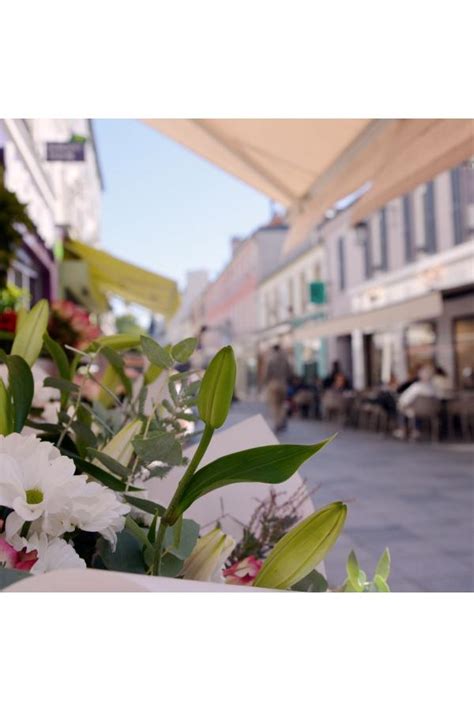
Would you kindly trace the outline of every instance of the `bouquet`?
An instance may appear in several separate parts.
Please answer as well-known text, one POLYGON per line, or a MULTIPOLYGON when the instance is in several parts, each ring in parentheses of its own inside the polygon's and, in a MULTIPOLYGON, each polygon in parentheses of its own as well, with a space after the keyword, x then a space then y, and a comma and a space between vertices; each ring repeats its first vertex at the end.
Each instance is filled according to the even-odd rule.
MULTIPOLYGON (((274 485, 290 479, 300 465, 330 443, 332 438, 310 445, 277 444, 234 452, 203 465, 202 460, 216 431, 223 426, 230 408, 235 384, 236 364, 231 346, 224 347, 214 357, 203 375, 178 367, 189 360, 197 344, 192 338, 164 347, 146 335, 97 336, 83 349, 66 344, 66 349, 48 333, 49 307, 41 301, 23 318, 9 354, 0 352, 8 373, 7 383, 0 379, 0 574, 7 582, 15 576, 38 574, 59 568, 88 567, 277 589, 319 592, 328 589, 325 579, 314 569, 324 559, 343 529, 347 512, 346 504, 337 500, 299 521, 295 501, 286 506, 264 506, 249 524, 242 540, 238 543, 217 526, 205 534, 187 512, 193 502, 211 492, 236 483, 257 482, 274 485), (56 422, 46 423, 31 416, 34 382, 31 370, 43 347, 48 350, 57 368, 57 376, 44 378, 44 386, 57 389, 60 399, 56 422), (184 469, 169 504, 150 500, 146 486, 151 478, 163 478, 174 465, 184 469), (139 381, 132 382, 125 372, 123 355, 129 348, 141 349, 149 364, 139 381), (94 378, 94 365, 99 356, 108 362, 99 384, 101 396, 93 403, 83 396, 88 378, 94 378), (202 422, 197 448, 188 460, 183 450, 190 437, 188 422, 202 422), (80 384, 74 381, 79 362, 85 371, 80 384), (125 396, 117 398, 119 387, 125 396)), ((346 580, 339 589, 346 591, 387 591, 390 560, 388 550, 380 558, 372 581, 360 570, 354 552, 349 555, 346 580)))

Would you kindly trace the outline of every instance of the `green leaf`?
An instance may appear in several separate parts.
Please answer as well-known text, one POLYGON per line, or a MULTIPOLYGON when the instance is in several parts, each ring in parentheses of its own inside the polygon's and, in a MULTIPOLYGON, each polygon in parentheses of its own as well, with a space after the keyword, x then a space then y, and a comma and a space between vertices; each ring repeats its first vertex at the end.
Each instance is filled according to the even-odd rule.
POLYGON ((182 449, 180 444, 172 434, 164 432, 158 432, 146 438, 136 437, 132 443, 135 451, 140 459, 146 464, 157 461, 172 465, 178 465, 182 463, 182 449))
POLYGON ((211 361, 203 377, 199 391, 197 403, 199 414, 203 422, 214 429, 221 427, 226 420, 231 404, 234 391, 236 375, 236 364, 232 346, 226 346, 219 351, 211 361))
POLYGON ((192 552, 198 539, 200 527, 196 522, 190 519, 181 519, 172 527, 167 527, 164 544, 165 552, 170 553, 174 556, 182 560, 186 559, 192 552), (175 539, 176 528, 180 523, 182 520, 182 526, 178 544, 175 539))
POLYGON ((100 381, 102 386, 98 396, 98 402, 104 407, 108 409, 112 407, 116 404, 116 398, 112 397, 112 393, 115 395, 117 389, 121 382, 120 377, 113 366, 109 363, 106 367, 100 381))
POLYGON ((360 571, 359 564, 355 552, 352 550, 349 555, 346 565, 346 569, 348 577, 352 585, 356 590, 362 587, 359 579, 360 571))
POLYGON ((142 551, 142 546, 138 541, 128 530, 124 530, 117 535, 117 545, 115 551, 113 551, 108 541, 100 537, 97 547, 100 556, 105 566, 108 570, 112 570, 131 573, 139 573, 143 574, 145 571, 145 563, 142 551))
POLYGON ((149 500, 127 494, 124 494, 124 498, 126 502, 135 507, 143 511, 152 515, 159 514, 157 515, 162 516, 165 512, 165 507, 159 504, 149 500))
POLYGON ((102 336, 97 339, 88 347, 87 351, 95 351, 103 347, 109 347, 117 351, 133 349, 137 348, 140 344, 140 335, 124 334, 114 334, 116 335, 102 336))
POLYGON ((151 338, 147 336, 141 336, 141 343, 144 353, 151 363, 162 368, 167 369, 171 368, 173 365, 173 360, 168 351, 151 338))
POLYGON ((386 581, 381 576, 376 574, 374 578, 373 582, 376 588, 377 592, 390 592, 390 589, 386 581))
MULTIPOLYGON (((78 455, 68 450, 61 448, 61 453, 70 458, 75 462, 77 469, 81 472, 85 473, 114 491, 123 492, 126 488, 126 484, 115 476, 100 468, 96 465, 82 458, 78 455)), ((137 490, 137 487, 130 487, 130 490, 137 490)))
POLYGON ((175 360, 181 363, 186 363, 194 351, 197 345, 197 338, 188 338, 181 341, 172 347, 171 352, 172 355, 175 360))
POLYGON ((108 469, 112 473, 116 475, 125 480, 127 480, 131 473, 129 469, 128 469, 118 462, 113 458, 103 452, 96 449, 92 447, 88 447, 87 452, 90 456, 96 459, 108 469))
POLYGON ((215 489, 235 483, 256 482, 275 484, 283 482, 290 478, 304 462, 323 448, 333 438, 330 438, 314 445, 272 445, 250 449, 230 454, 213 461, 197 471, 183 491, 176 507, 177 516, 181 515, 196 499, 215 489))
POLYGON ((377 564, 374 575, 374 581, 376 576, 379 576, 383 581, 387 581, 390 574, 391 561, 390 557, 390 553, 388 548, 386 548, 380 558, 377 564))
POLYGON ((57 389, 67 394, 79 392, 79 386, 67 379, 60 377, 53 377, 49 376, 44 379, 43 385, 46 387, 49 387, 57 389))
POLYGON ((306 576, 297 583, 292 586, 292 590, 302 592, 326 592, 328 587, 327 581, 322 574, 315 570, 313 570, 306 576))
POLYGON ((20 433, 29 414, 34 394, 34 381, 30 367, 24 359, 18 355, 5 355, 3 352, 0 356, 5 363, 9 373, 9 386, 8 390, 13 401, 12 413, 13 423, 13 430, 20 433))
POLYGON ((9 435, 13 430, 13 422, 11 402, 9 393, 2 379, 0 377, 0 435, 9 435))
POLYGON ((325 557, 336 541, 343 527, 347 513, 347 506, 341 502, 334 502, 306 518, 282 537, 271 551, 254 582, 254 586, 278 589, 289 589, 309 574, 325 557))
POLYGON ((57 368, 59 376, 65 380, 70 380, 70 365, 66 353, 63 348, 46 333, 45 333, 43 338, 45 346, 52 358, 57 368))
POLYGON ((30 573, 25 572, 14 569, 7 569, 0 566, 0 590, 1 590, 27 577, 31 577, 30 573))
POLYGON ((48 303, 44 298, 38 302, 24 318, 19 329, 16 334, 11 351, 11 355, 21 356, 26 361, 29 366, 33 365, 39 356, 43 345, 43 340, 47 327, 49 315, 49 308, 48 303))
POLYGON ((153 383, 159 376, 163 371, 165 369, 152 363, 151 362, 145 373, 144 378, 144 384, 149 385, 153 383))
POLYGON ((104 346, 101 351, 102 355, 107 359, 111 367, 114 369, 122 384, 128 397, 131 397, 132 391, 132 385, 130 380, 125 373, 123 360, 118 352, 108 346, 104 346))
POLYGON ((152 543, 149 541, 147 536, 144 530, 129 516, 126 517, 125 526, 126 528, 131 534, 143 547, 148 548, 153 552, 154 550, 152 543))

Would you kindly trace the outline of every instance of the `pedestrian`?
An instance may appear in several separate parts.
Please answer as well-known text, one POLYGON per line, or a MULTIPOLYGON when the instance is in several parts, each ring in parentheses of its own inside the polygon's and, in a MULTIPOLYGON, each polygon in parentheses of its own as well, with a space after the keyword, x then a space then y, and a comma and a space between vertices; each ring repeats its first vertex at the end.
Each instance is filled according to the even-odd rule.
POLYGON ((266 388, 266 398, 275 432, 280 432, 286 428, 287 413, 286 408, 286 403, 288 383, 292 374, 290 365, 285 355, 278 344, 273 346, 266 368, 264 380, 266 388))

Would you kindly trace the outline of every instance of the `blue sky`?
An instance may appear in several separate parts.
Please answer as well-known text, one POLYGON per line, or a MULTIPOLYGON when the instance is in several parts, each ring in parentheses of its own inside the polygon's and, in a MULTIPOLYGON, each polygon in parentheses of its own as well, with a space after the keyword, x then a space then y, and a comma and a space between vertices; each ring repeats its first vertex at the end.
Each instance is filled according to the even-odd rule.
POLYGON ((143 124, 135 120, 94 120, 99 155, 105 184, 102 208, 102 247, 120 257, 151 270, 178 280, 183 285, 186 271, 205 267, 214 275, 229 258, 229 238, 234 235, 245 236, 258 226, 267 222, 270 215, 270 203, 266 197, 143 124))

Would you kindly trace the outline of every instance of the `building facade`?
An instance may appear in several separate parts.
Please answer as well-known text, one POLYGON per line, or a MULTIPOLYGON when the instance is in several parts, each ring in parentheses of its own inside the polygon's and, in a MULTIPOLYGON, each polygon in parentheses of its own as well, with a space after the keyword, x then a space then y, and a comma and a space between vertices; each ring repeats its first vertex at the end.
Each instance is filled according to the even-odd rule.
POLYGON ((246 238, 233 238, 231 242, 232 257, 216 278, 207 287, 195 305, 194 310, 195 317, 205 329, 203 336, 203 347, 209 356, 225 344, 232 343, 235 351, 237 362, 237 393, 242 396, 255 389, 257 368, 256 347, 258 328, 258 300, 257 289, 260 282, 268 273, 273 271, 278 263, 281 249, 287 233, 287 227, 277 215, 269 224, 262 227, 246 238))
POLYGON ((363 222, 353 227, 350 205, 314 228, 297 254, 289 254, 273 273, 259 284, 259 319, 262 349, 276 341, 282 343, 293 360, 295 370, 301 374, 317 371, 324 377, 331 362, 336 359, 357 388, 371 387, 394 378, 402 381, 423 362, 436 363, 446 371, 454 387, 474 387, 474 172, 471 162, 441 174, 407 194, 393 200, 363 222))
POLYGON ((92 125, 88 119, 0 119, 0 161, 5 187, 16 194, 19 200, 27 205, 27 211, 36 228, 36 234, 24 233, 23 242, 16 255, 9 279, 28 293, 32 302, 44 297, 55 298, 59 295, 57 260, 61 259, 62 241, 66 235, 94 245, 100 241, 100 213, 101 193, 103 187, 92 125), (69 144, 71 140, 83 145, 84 159, 80 161, 48 160, 48 144, 56 143, 69 144))

